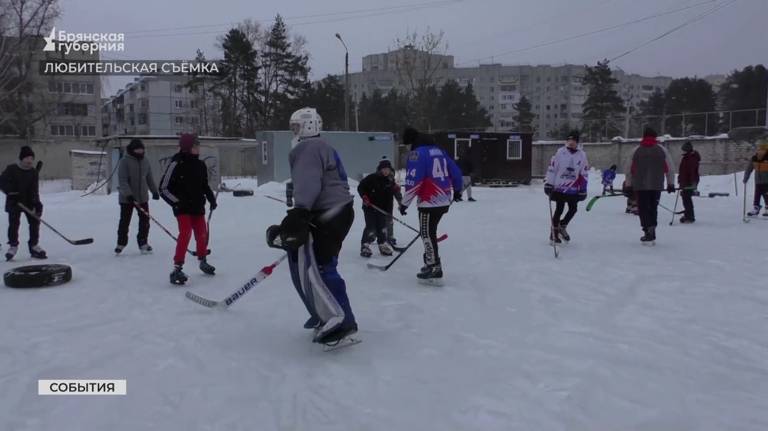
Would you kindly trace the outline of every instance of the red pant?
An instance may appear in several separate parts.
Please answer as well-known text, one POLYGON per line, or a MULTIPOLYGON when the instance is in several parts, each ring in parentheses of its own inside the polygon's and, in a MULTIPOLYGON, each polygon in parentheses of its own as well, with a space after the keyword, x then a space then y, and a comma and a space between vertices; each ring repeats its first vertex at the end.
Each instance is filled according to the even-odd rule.
POLYGON ((193 230, 196 242, 196 252, 198 257, 205 257, 207 253, 207 246, 208 236, 205 215, 179 215, 177 218, 179 230, 179 234, 174 259, 174 264, 179 265, 183 265, 193 230))

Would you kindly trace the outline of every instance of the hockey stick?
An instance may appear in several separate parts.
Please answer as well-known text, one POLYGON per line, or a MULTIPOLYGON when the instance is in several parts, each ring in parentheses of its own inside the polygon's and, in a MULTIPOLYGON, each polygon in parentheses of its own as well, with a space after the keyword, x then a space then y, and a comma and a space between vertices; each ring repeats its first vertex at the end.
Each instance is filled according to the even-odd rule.
POLYGON ((421 232, 417 229, 409 225, 403 221, 391 214, 385 211, 372 203, 369 202, 369 203, 365 205, 368 206, 379 212, 384 215, 389 217, 393 220, 397 222, 411 230, 417 233, 421 232))
POLYGON ((257 274, 236 291, 224 299, 220 301, 211 300, 200 296, 188 291, 185 293, 185 297, 201 305, 209 308, 226 309, 230 306, 246 293, 259 283, 271 275, 274 269, 284 260, 289 256, 287 254, 283 254, 280 258, 271 264, 262 268, 257 274))
POLYGON ((559 252, 557 248, 557 245, 554 239, 555 237, 553 218, 552 201, 549 196, 547 196, 549 211, 550 219, 549 217, 550 225, 550 236, 555 258, 557 259, 559 256, 559 252))
POLYGON ((33 211, 20 202, 17 202, 17 205, 25 212, 33 218, 43 224, 54 232, 66 241, 72 245, 83 245, 90 244, 94 242, 93 238, 88 238, 76 240, 72 240, 68 238, 45 221, 33 211))
POLYGON ((617 194, 610 194, 598 196, 593 197, 588 203, 586 207, 586 211, 590 211, 599 199, 611 197, 617 197, 624 196, 623 194, 619 193, 617 194))
POLYGON ((743 216, 742 220, 744 223, 748 223, 749 221, 747 214, 746 208, 747 202, 747 184, 748 183, 744 182, 744 191, 743 196, 744 194, 743 201, 743 216))
POLYGON ((674 215, 680 215, 684 214, 684 211, 682 211, 676 212, 669 208, 663 205, 659 202, 658 201, 658 206, 671 213, 674 215))
MULTIPOLYGON (((383 266, 370 263, 366 265, 370 269, 377 269, 381 271, 387 271, 400 257, 404 255, 407 250, 422 236, 418 234, 409 242, 393 259, 389 264, 383 266)), ((437 238, 437 242, 441 242, 449 237, 446 233, 437 238)))
MULTIPOLYGON (((147 211, 134 201, 133 204, 135 208, 136 208, 145 215, 165 232, 169 236, 176 242, 178 242, 178 238, 171 232, 161 223, 156 219, 147 211)), ((193 256, 197 256, 197 253, 188 249, 187 248, 187 253, 193 256)), ((210 254, 210 250, 207 250, 207 254, 210 254)))
POLYGON ((672 218, 669 224, 671 227, 674 223, 675 217, 676 214, 675 213, 677 207, 678 201, 680 197, 680 189, 677 190, 675 202, 672 213, 672 218))

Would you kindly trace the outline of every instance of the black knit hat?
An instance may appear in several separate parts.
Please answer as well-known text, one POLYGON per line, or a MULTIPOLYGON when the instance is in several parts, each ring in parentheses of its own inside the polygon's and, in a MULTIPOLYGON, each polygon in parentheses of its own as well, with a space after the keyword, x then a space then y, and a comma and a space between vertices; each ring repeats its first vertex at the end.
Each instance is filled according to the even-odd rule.
POLYGON ((132 139, 126 149, 130 152, 134 151, 137 149, 143 149, 145 148, 143 143, 141 139, 136 138, 132 139))
POLYGON ((649 137, 656 138, 657 136, 657 132, 653 129, 649 127, 644 128, 643 137, 649 137))
POLYGON ((34 158, 35 154, 32 149, 28 146, 24 146, 20 148, 19 160, 23 160, 25 158, 30 156, 34 158))
POLYGON ((393 168, 393 167, 391 163, 388 159, 383 159, 378 163, 377 170, 378 171, 379 171, 385 168, 389 168, 391 171, 393 168))
POLYGON ((415 147, 419 137, 419 131, 412 127, 406 127, 403 132, 402 137, 403 144, 412 148, 416 148, 415 147))
POLYGON ((690 141, 686 141, 682 146, 682 151, 687 153, 693 151, 693 146, 691 142, 690 141))
POLYGON ((581 141, 580 140, 580 132, 577 130, 572 130, 568 135, 566 140, 573 140, 577 142, 581 141))

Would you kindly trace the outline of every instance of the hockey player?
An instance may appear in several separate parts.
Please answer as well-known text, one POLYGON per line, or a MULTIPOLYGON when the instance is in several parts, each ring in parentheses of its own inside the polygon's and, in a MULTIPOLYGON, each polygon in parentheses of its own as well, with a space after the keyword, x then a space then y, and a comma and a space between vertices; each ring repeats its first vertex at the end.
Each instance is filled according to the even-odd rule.
POLYGON ((644 234, 640 241, 644 244, 655 244, 659 200, 664 186, 665 176, 667 185, 667 193, 674 193, 675 189, 674 182, 674 174, 670 157, 666 149, 659 145, 656 132, 650 128, 646 128, 640 145, 632 153, 630 169, 627 173, 625 184, 625 194, 636 193, 639 213, 641 224, 644 234))
POLYGON ((603 188, 602 195, 606 195, 607 192, 614 193, 614 188, 613 183, 616 177, 617 166, 613 165, 608 169, 603 171, 602 176, 602 184, 603 188))
POLYGON ((39 171, 42 165, 40 160, 35 167, 35 154, 29 146, 23 146, 20 151, 19 162, 8 166, 0 176, 0 188, 6 195, 5 209, 9 216, 8 237, 9 248, 5 254, 6 260, 12 260, 18 251, 20 222, 22 213, 26 216, 29 227, 29 235, 28 246, 31 257, 37 259, 46 259, 48 254, 38 245, 39 239, 40 222, 38 218, 42 216, 43 208, 39 194, 39 171), (24 206, 35 214, 37 219, 19 206, 24 206))
POLYGON ((117 235, 117 245, 114 251, 119 255, 128 243, 128 234, 131 220, 134 209, 138 213, 139 221, 139 229, 137 237, 138 246, 142 254, 151 253, 152 248, 148 243, 148 237, 150 222, 148 215, 149 211, 149 192, 151 192, 153 200, 159 200, 159 193, 155 183, 149 162, 145 157, 145 147, 140 139, 132 139, 127 148, 127 155, 120 160, 118 169, 120 217, 117 235))
POLYGON ((746 214, 749 216, 755 216, 759 215, 761 207, 760 202, 762 197, 766 204, 766 209, 763 215, 768 217, 768 139, 764 139, 758 146, 756 153, 751 159, 745 170, 743 181, 746 185, 753 171, 755 172, 755 182, 753 204, 753 209, 746 214))
POLYGON ((423 280, 437 280, 442 279, 443 275, 437 240, 437 227, 443 215, 447 213, 452 201, 460 200, 462 192, 462 173, 451 158, 435 144, 433 138, 429 135, 420 134, 415 128, 406 128, 403 134, 403 143, 411 147, 407 165, 407 174, 405 186, 405 193, 399 209, 401 214, 405 216, 408 206, 417 197, 421 237, 424 244, 424 265, 417 277, 423 280))
POLYGON ((462 173, 463 190, 467 192, 468 201, 473 202, 477 201, 472 197, 472 184, 473 164, 471 160, 470 154, 470 150, 466 149, 461 156, 456 158, 457 167, 458 166, 462 173))
POLYGON ((371 245, 375 239, 378 244, 379 252, 385 256, 392 256, 393 250, 388 238, 388 223, 391 218, 377 210, 373 206, 391 214, 393 209, 393 201, 395 193, 395 184, 391 181, 392 167, 390 160, 381 160, 378 165, 376 172, 365 177, 359 184, 357 190, 363 201, 363 211, 365 219, 365 227, 361 241, 361 256, 368 258, 372 256, 371 245))
POLYGON ((215 268, 207 262, 207 251, 208 235, 205 217, 205 202, 208 201, 212 212, 217 206, 216 198, 209 185, 207 167, 203 161, 199 160, 200 147, 197 136, 193 134, 182 134, 179 138, 179 151, 171 160, 161 180, 160 191, 162 197, 172 208, 178 223, 179 233, 173 260, 174 268, 170 276, 170 283, 182 286, 189 279, 183 271, 187 250, 193 231, 195 236, 196 246, 196 254, 198 258, 200 270, 209 275, 214 275, 215 268))
POLYGON ((680 223, 694 223, 695 219, 694 206, 692 197, 694 196, 700 179, 699 172, 699 167, 701 159, 699 153, 694 150, 691 142, 687 141, 682 146, 683 155, 679 166, 678 183, 681 197, 684 209, 684 216, 680 218, 680 223))
POLYGON ((350 193, 347 176, 342 162, 334 148, 321 138, 322 120, 314 108, 303 108, 293 113, 290 119, 290 128, 299 141, 289 154, 294 205, 279 226, 271 226, 267 232, 267 241, 270 246, 288 250, 292 281, 310 316, 304 328, 315 328, 314 342, 331 344, 339 342, 357 331, 357 324, 347 295, 345 282, 337 270, 339 254, 344 240, 354 221, 353 197, 350 193))
POLYGON ((567 137, 565 146, 560 148, 551 159, 546 176, 544 191, 550 199, 557 204, 551 222, 550 242, 561 243, 561 238, 567 242, 571 240, 566 228, 578 210, 578 202, 585 200, 587 195, 587 189, 589 168, 586 153, 579 146, 579 130, 573 130, 567 137), (566 203, 569 207, 565 217, 561 219, 566 203))

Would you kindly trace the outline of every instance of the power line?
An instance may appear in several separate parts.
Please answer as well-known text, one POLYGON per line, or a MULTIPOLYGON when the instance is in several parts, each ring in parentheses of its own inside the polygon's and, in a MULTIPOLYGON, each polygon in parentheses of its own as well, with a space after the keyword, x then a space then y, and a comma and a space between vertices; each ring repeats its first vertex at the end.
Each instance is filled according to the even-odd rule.
MULTIPOLYGON (((434 1, 394 6, 352 10, 353 11, 336 12, 288 17, 282 18, 287 22, 312 18, 318 18, 337 17, 329 19, 304 21, 306 22, 291 23, 292 26, 297 26, 321 23, 344 21, 349 20, 372 16, 409 12, 416 10, 446 6, 464 1, 462 0, 438 0, 434 1)), ((145 30, 130 32, 125 32, 126 35, 138 35, 131 37, 134 39, 152 37, 163 37, 220 33, 229 26, 237 25, 237 22, 226 22, 226 23, 164 28, 145 30), (201 28, 213 28, 214 26, 218 30, 197 32, 176 32, 176 30, 183 30, 201 28)), ((269 19, 259 19, 254 21, 265 23, 270 22, 274 22, 274 18, 269 19)))
POLYGON ((553 45, 578 39, 609 31, 620 29, 632 25, 695 8, 705 5, 710 5, 718 0, 709 0, 687 6, 650 15, 618 24, 579 34, 533 45, 526 47, 503 52, 488 56, 478 58, 455 64, 458 66, 469 64, 496 57, 501 57, 516 53, 527 51, 553 45))
POLYGON ((617 56, 610 59, 611 62, 617 60, 637 51, 642 48, 662 39, 671 34, 676 32, 689 25, 702 20, 708 16, 713 14, 733 4, 739 0, 731 0, 727 2, 720 4, 705 12, 676 26, 669 30, 657 36, 652 39, 641 44, 617 56))

